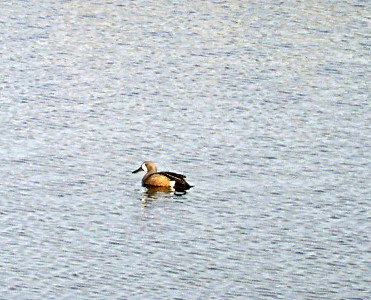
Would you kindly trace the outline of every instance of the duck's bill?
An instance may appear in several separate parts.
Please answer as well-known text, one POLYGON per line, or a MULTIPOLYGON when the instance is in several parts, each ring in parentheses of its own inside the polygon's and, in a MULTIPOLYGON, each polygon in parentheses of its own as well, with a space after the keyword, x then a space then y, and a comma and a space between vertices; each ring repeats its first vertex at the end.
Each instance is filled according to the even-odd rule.
POLYGON ((139 173, 137 172, 143 171, 142 167, 139 168, 131 173, 135 174, 133 173, 139 173))

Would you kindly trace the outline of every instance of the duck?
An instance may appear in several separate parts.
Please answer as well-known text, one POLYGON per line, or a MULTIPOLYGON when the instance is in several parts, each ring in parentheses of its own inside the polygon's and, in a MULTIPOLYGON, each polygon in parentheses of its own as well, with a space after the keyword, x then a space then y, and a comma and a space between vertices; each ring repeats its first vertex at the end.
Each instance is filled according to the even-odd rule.
POLYGON ((175 190, 182 191, 187 190, 193 187, 185 180, 186 176, 184 175, 172 172, 158 172, 157 167, 155 163, 151 161, 144 161, 138 169, 131 173, 137 173, 143 171, 146 173, 142 179, 142 186, 149 188, 154 187, 166 187, 171 188, 175 190))

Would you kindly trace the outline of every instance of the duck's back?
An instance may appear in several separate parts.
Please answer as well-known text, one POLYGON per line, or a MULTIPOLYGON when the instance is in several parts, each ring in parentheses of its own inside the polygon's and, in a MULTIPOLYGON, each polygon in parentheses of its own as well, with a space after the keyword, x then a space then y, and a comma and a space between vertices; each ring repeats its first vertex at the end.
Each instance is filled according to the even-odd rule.
POLYGON ((156 174, 160 174, 163 175, 170 179, 170 181, 173 181, 174 183, 173 187, 176 189, 190 189, 192 186, 188 184, 184 178, 186 178, 186 176, 184 175, 172 172, 160 172, 156 174))

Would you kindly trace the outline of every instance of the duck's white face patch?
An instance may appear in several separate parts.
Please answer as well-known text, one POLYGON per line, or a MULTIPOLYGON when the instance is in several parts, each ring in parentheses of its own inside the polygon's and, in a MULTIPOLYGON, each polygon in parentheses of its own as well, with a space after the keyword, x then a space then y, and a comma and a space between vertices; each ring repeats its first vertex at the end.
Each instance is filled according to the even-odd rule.
POLYGON ((148 171, 147 167, 146 166, 144 162, 141 167, 146 174, 148 171))
POLYGON ((177 181, 170 181, 170 187, 174 188, 173 187, 175 186, 176 182, 177 181))

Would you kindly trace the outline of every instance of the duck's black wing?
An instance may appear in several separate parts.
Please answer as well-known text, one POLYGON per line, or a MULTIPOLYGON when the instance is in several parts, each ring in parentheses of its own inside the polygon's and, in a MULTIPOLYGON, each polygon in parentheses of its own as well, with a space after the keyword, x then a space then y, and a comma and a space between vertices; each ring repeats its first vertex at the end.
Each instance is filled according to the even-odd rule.
POLYGON ((175 181, 175 183, 174 188, 180 190, 185 190, 190 188, 194 186, 189 185, 185 180, 186 176, 181 174, 179 174, 172 172, 159 172, 156 174, 160 174, 165 176, 169 178, 170 180, 175 181))
POLYGON ((184 175, 172 172, 168 172, 166 171, 164 172, 158 172, 158 174, 161 174, 169 178, 169 179, 176 180, 181 180, 187 177, 184 175))

